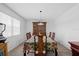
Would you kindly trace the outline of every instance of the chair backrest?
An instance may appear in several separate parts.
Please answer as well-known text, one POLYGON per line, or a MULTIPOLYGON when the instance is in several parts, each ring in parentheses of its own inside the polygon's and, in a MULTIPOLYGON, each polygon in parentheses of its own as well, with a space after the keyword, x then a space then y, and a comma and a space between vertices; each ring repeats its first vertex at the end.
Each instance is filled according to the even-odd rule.
POLYGON ((51 39, 53 39, 54 41, 55 37, 55 33, 53 31, 51 39))
POLYGON ((49 32, 49 37, 51 37, 51 32, 49 32))
POLYGON ((55 32, 49 32, 49 37, 54 40, 55 38, 55 32))
POLYGON ((34 36, 35 42, 38 42, 38 36, 36 35, 34 36))
POLYGON ((27 40, 31 38, 31 33, 29 32, 30 33, 26 33, 26 36, 27 40))

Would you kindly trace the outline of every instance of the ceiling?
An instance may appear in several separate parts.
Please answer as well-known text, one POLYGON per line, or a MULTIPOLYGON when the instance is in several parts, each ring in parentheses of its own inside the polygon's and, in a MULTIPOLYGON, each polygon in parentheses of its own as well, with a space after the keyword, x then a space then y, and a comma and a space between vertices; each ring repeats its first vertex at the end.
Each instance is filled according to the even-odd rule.
POLYGON ((17 13, 23 17, 27 20, 40 19, 40 9, 42 11, 41 16, 42 19, 46 19, 51 20, 56 19, 60 16, 62 15, 77 4, 74 3, 7 3, 5 4, 17 13))

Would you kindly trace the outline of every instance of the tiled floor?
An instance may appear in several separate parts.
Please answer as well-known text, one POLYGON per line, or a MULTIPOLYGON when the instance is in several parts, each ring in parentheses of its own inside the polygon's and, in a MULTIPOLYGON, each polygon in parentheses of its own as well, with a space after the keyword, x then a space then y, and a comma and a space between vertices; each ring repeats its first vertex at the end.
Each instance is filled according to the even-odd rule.
MULTIPOLYGON (((72 55, 70 50, 69 50, 62 45, 60 44, 58 44, 58 56, 71 56, 72 55)), ((16 48, 14 50, 10 51, 9 55, 12 56, 23 56, 23 44, 20 45, 16 48)), ((47 56, 54 56, 54 53, 52 52, 48 52, 47 56)), ((34 56, 34 53, 30 53, 26 56, 34 56)))

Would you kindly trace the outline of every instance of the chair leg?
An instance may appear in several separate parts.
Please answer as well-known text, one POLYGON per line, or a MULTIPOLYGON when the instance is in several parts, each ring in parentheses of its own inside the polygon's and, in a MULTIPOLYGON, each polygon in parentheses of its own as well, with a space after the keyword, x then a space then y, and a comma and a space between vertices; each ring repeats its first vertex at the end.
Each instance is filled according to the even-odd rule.
POLYGON ((26 56, 26 51, 22 54, 25 56, 26 56))
POLYGON ((55 56, 59 55, 58 54, 56 47, 55 50, 55 56))
POLYGON ((26 53, 24 53, 24 56, 26 56, 26 53))

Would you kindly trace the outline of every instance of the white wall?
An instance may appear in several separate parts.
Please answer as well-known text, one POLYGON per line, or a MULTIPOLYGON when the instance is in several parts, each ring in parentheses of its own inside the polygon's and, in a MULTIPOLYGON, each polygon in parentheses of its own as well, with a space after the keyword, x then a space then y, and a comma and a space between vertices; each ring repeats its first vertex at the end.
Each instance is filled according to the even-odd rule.
POLYGON ((56 20, 56 32, 55 30, 56 34, 56 39, 62 44, 66 47, 70 49, 69 47, 70 47, 69 43, 67 42, 72 41, 79 41, 79 4, 75 6, 66 12, 59 18, 56 20))
POLYGON ((46 31, 47 33, 51 32, 55 32, 56 25, 55 24, 55 19, 48 19, 47 24, 46 31))
POLYGON ((26 24, 26 29, 27 27, 26 33, 31 32, 32 32, 33 27, 32 20, 28 20, 26 24))
MULTIPOLYGON (((15 12, 14 12, 5 5, 4 4, 0 4, 0 12, 2 12, 10 16, 15 18, 20 21, 21 25, 20 23, 20 31, 21 31, 20 35, 10 37, 9 36, 7 40, 8 44, 8 51, 10 51, 16 47, 20 44, 25 40, 25 35, 26 31, 25 26, 26 28, 25 23, 26 25, 26 20, 23 20, 25 19, 20 16, 15 12)), ((6 19, 6 21, 7 21, 7 20, 6 19)))

